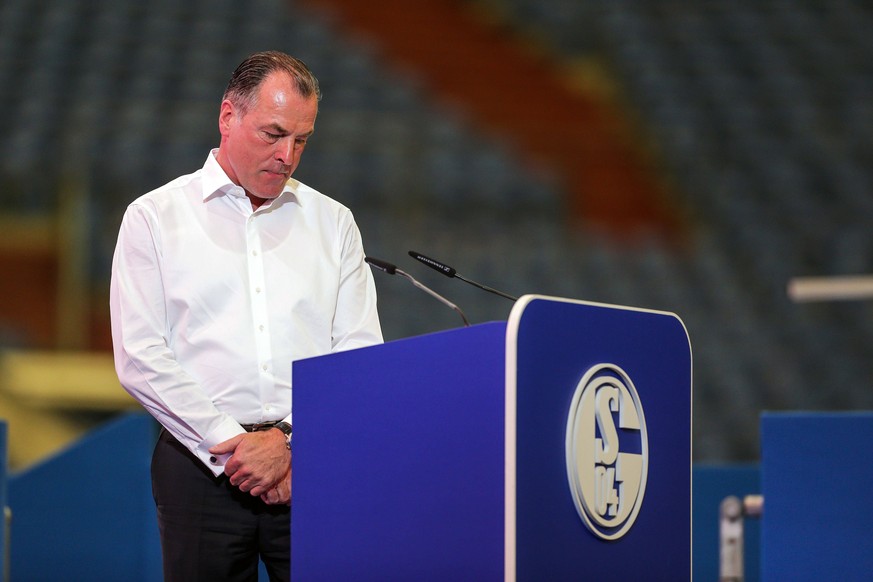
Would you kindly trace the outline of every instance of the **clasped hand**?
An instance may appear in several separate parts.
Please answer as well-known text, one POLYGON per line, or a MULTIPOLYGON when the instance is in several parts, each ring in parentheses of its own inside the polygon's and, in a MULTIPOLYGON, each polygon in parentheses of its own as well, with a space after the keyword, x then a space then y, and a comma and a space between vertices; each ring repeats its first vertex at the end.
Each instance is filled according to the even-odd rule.
POLYGON ((291 484, 291 457, 285 443, 284 435, 279 430, 267 430, 237 435, 208 449, 213 454, 232 454, 225 465, 225 472, 231 483, 242 491, 261 498, 267 504, 290 504, 291 484))

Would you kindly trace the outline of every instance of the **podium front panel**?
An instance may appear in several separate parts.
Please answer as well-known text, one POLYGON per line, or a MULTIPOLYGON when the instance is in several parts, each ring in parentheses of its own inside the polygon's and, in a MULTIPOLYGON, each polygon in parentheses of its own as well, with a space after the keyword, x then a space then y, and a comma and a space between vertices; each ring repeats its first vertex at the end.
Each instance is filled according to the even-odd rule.
POLYGON ((503 580, 504 396, 504 351, 505 323, 491 323, 302 361, 294 363, 294 421, 292 513, 292 570, 295 580, 471 581, 503 580))

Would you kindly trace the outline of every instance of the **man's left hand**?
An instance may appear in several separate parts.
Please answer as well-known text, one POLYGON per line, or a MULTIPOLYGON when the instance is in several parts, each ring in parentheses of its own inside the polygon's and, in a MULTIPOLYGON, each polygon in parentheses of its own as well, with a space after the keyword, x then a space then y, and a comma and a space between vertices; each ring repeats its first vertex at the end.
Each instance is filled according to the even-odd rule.
POLYGON ((290 505, 291 495, 291 470, 290 466, 287 474, 277 483, 275 487, 269 490, 265 493, 261 495, 261 499, 266 503, 272 505, 290 505))

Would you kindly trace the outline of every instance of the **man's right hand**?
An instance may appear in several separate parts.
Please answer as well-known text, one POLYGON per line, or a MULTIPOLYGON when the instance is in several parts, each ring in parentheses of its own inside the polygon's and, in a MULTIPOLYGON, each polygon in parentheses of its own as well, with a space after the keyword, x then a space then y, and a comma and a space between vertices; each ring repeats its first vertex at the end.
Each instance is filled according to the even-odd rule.
POLYGON ((287 448, 284 435, 279 430, 268 430, 237 435, 208 449, 213 454, 232 454, 225 465, 225 474, 229 477, 231 484, 254 496, 260 496, 275 487, 289 471, 290 463, 290 452, 287 448))

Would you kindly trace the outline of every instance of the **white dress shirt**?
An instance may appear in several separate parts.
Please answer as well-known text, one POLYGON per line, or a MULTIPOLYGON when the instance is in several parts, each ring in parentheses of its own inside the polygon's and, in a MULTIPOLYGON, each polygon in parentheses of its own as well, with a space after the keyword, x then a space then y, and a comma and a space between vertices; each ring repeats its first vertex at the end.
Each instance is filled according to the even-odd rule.
POLYGON ((254 211, 242 188, 233 184, 216 161, 214 149, 201 170, 179 178, 131 203, 124 215, 113 260, 110 299, 112 333, 117 375, 123 385, 160 423, 219 476, 227 458, 215 458, 207 449, 245 431, 239 425, 279 420, 292 423, 291 361, 382 342, 373 277, 365 262, 360 234, 349 209, 291 178, 280 196, 254 211))

